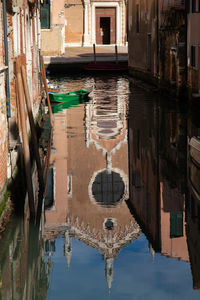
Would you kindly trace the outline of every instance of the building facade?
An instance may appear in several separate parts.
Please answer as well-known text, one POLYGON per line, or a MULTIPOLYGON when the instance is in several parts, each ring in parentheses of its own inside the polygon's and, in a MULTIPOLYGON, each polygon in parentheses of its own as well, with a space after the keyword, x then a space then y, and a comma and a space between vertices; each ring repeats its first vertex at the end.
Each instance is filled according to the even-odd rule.
MULTIPOLYGON (((1 10, 0 19, 0 33, 1 37, 0 52, 0 93, 1 97, 0 104, 0 191, 2 194, 6 187, 8 179, 11 179, 16 169, 16 165, 17 159, 21 150, 20 144, 21 138, 21 125, 19 117, 19 108, 17 98, 16 62, 18 61, 19 65, 24 66, 26 79, 28 86, 31 102, 33 114, 35 118, 39 110, 41 89, 39 52, 40 48, 40 8, 39 1, 35 1, 31 0, 27 1, 19 0, 13 1, 1 1, 0 6, 1 10)), ((27 119, 27 129, 29 127, 27 119)))
POLYGON ((187 24, 188 24, 187 29, 187 56, 188 78, 188 85, 190 89, 191 93, 193 93, 198 95, 200 91, 200 37, 199 33, 197 29, 200 25, 200 5, 199 1, 194 1, 196 0, 191 1, 191 0, 187 2, 189 3, 188 7, 187 24))
MULTIPOLYGON (((1 13, 0 16, 0 38, 1 36, 0 43, 0 190, 2 190, 5 184, 7 177, 7 165, 8 145, 7 139, 8 133, 7 110, 6 105, 6 77, 7 67, 5 63, 4 54, 4 24, 3 13, 1 13)), ((5 13, 5 10, 3 10, 3 4, 4 3, 0 2, 0 11, 5 13)))
POLYGON ((42 44, 42 50, 45 55, 63 55, 66 47, 87 46, 92 46, 93 44, 102 45, 126 45, 127 41, 127 1, 123 0, 109 1, 82 1, 78 0, 68 1, 70 0, 55 1, 41 0, 42 44))
POLYGON ((158 49, 158 11, 157 2, 154 0, 149 1, 141 0, 129 0, 128 19, 128 25, 129 33, 128 44, 129 62, 129 66, 130 72, 141 77, 146 75, 153 78, 157 78, 158 72, 158 57, 157 53, 158 49))
POLYGON ((75 1, 73 6, 66 1, 65 8, 66 6, 66 18, 67 22, 66 41, 66 46, 77 46, 75 45, 84 46, 92 46, 93 44, 102 45, 116 44, 117 45, 125 45, 127 41, 126 20, 126 13, 127 5, 126 1, 89 1, 87 0, 79 3, 75 1), (75 19, 75 14, 77 19, 82 20, 81 25, 79 22, 79 38, 74 36, 77 35, 77 31, 76 26, 78 26, 78 21, 77 23, 75 19), (79 16, 80 17, 76 16, 78 11, 79 16), (76 23, 76 25, 72 23, 76 23))
POLYGON ((58 1, 40 0, 41 10, 41 46, 43 55, 63 55, 65 52, 65 33, 66 25, 65 14, 65 10, 64 6, 65 4, 65 0, 58 1))
POLYGON ((131 0, 129 7, 129 63, 130 73, 144 79, 146 79, 152 83, 168 90, 173 91, 176 95, 180 95, 182 88, 186 86, 187 77, 186 66, 186 27, 185 6, 184 1, 178 0, 174 0, 168 1, 164 0, 160 1, 156 0, 149 1, 139 0, 131 0))

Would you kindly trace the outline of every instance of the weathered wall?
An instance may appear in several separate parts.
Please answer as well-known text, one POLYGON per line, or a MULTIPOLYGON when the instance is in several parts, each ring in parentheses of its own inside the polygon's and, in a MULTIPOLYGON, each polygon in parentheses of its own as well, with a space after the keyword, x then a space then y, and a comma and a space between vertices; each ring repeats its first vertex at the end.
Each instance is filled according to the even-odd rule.
POLYGON ((168 6, 166 2, 164 7, 159 6, 159 18, 160 22, 159 27, 159 42, 160 50, 159 67, 159 71, 161 83, 166 84, 173 86, 177 90, 177 94, 181 86, 186 85, 186 43, 185 10, 185 6, 181 5, 181 1, 176 1, 168 4, 168 6))
MULTIPOLYGON (((4 56, 4 46, 3 41, 4 43, 3 22, 3 16, 1 12, 0 17, 0 191, 1 191, 6 181, 7 177, 7 157, 8 153, 7 144, 7 136, 8 132, 6 112, 6 102, 5 83, 5 75, 6 69, 5 71, 4 56)), ((2 7, 2 2, 0 2, 0 11, 2 12, 3 8, 2 7)))
POLYGON ((149 1, 139 0, 131 0, 129 4, 129 63, 130 73, 137 75, 144 79, 160 85, 161 88, 165 88, 169 90, 169 87, 173 87, 175 92, 178 96, 182 86, 186 85, 186 37, 185 14, 185 7, 180 0, 166 1, 159 1, 153 0, 149 1))
POLYGON ((188 71, 188 84, 192 91, 196 93, 200 91, 200 40, 199 31, 196 29, 200 27, 200 12, 198 12, 192 13, 191 8, 190 6, 190 11, 188 15, 188 21, 187 38, 188 42, 187 47, 187 51, 188 71), (195 66, 192 66, 191 61, 191 46, 195 46, 195 66))
MULTIPOLYGON (((14 173, 17 159, 20 149, 17 143, 20 141, 21 133, 21 128, 17 100, 16 71, 15 65, 17 60, 24 66, 30 95, 33 113, 35 117, 38 112, 40 101, 41 84, 40 79, 39 51, 40 43, 39 31, 40 23, 40 14, 39 1, 35 1, 31 6, 26 0, 14 1, 8 0, 6 3, 6 14, 5 25, 2 20, 3 12, 2 1, 0 4, 1 11, 0 22, 0 34, 1 38, 0 47, 0 126, 0 194, 7 181, 14 173), (8 71, 9 79, 6 90, 6 73, 4 72, 5 62, 4 38, 7 40, 8 46, 8 71), (7 35, 5 38, 3 32, 4 25, 7 29, 7 35), (6 96, 7 98, 7 107, 6 108, 6 96), (10 114, 7 113, 10 107, 10 114)), ((27 118, 27 128, 29 128, 29 123, 27 118)))
POLYGON ((157 26, 156 24, 157 20, 156 1, 154 0, 147 1, 141 0, 131 0, 129 4, 129 47, 129 67, 135 69, 140 70, 146 72, 150 72, 154 76, 156 76, 157 68, 157 34, 156 30, 157 26))
POLYGON ((66 24, 65 15, 65 7, 64 9, 65 0, 58 1, 54 0, 52 2, 51 0, 50 13, 50 28, 41 30, 41 46, 42 54, 45 55, 63 55, 65 51, 64 45, 65 41, 65 22, 66 24))
POLYGON ((49 56, 53 55, 59 55, 63 54, 61 52, 63 40, 62 35, 61 33, 62 29, 61 27, 55 27, 51 29, 43 29, 41 32, 41 42, 42 54, 45 55, 49 56))
MULTIPOLYGON (((78 0, 74 0, 76 1, 70 1, 70 6, 72 3, 72 6, 68 7, 65 8, 65 18, 67 21, 65 35, 65 43, 68 44, 72 44, 81 46, 83 42, 83 6, 82 1, 78 0)), ((66 5, 68 4, 66 1, 66 5)))

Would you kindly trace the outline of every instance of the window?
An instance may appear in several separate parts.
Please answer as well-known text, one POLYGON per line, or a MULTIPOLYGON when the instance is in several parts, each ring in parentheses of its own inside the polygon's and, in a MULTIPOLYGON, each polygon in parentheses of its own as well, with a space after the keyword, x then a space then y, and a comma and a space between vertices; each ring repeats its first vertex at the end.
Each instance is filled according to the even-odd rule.
POLYGON ((195 56, 195 46, 191 46, 191 66, 194 67, 195 67, 195 59, 196 61, 195 56))
POLYGON ((192 0, 192 13, 195 13, 196 11, 196 0, 192 0))
POLYGON ((180 211, 176 211, 178 212, 170 212, 170 237, 173 238, 179 237, 183 236, 183 213, 180 211))
POLYGON ((137 4, 136 7, 136 32, 139 33, 139 4, 137 4))
POLYGON ((44 29, 50 29, 50 0, 41 0, 41 28, 44 29))

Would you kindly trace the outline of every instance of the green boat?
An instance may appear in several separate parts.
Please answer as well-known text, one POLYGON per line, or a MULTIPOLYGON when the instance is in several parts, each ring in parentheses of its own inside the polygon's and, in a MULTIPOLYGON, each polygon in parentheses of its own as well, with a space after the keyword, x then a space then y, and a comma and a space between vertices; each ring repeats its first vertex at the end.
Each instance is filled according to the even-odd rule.
POLYGON ((94 89, 92 88, 86 88, 88 89, 83 89, 71 92, 65 93, 57 93, 49 92, 49 97, 51 102, 64 102, 73 101, 77 101, 81 99, 83 99, 89 95, 89 93, 94 89))
POLYGON ((88 101, 88 98, 83 98, 85 99, 81 99, 75 100, 67 101, 59 103, 55 103, 57 102, 52 103, 51 108, 52 106, 52 112, 55 114, 63 110, 64 109, 68 109, 72 107, 76 106, 80 104, 85 103, 88 101))

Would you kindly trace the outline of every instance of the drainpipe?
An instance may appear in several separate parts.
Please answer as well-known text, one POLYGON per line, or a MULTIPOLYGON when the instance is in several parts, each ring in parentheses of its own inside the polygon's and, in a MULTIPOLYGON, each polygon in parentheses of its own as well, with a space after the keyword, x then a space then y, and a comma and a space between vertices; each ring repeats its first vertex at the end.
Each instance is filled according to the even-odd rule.
POLYGON ((160 11, 159 10, 159 1, 157 0, 156 3, 156 12, 157 16, 156 23, 156 27, 157 43, 157 60, 156 65, 157 79, 159 83, 160 79, 159 68, 160 62, 160 54, 159 56, 160 52, 159 50, 160 46, 159 39, 160 38, 159 31, 159 15, 160 11))
MULTIPOLYGON (((3 0, 3 15, 4 39, 5 58, 5 64, 8 68, 9 63, 8 54, 8 47, 7 30, 7 21, 6 4, 6 0, 3 0)), ((9 118, 11 117, 10 102, 10 91, 9 74, 9 67, 6 71, 6 88, 7 110, 7 117, 9 118)))

